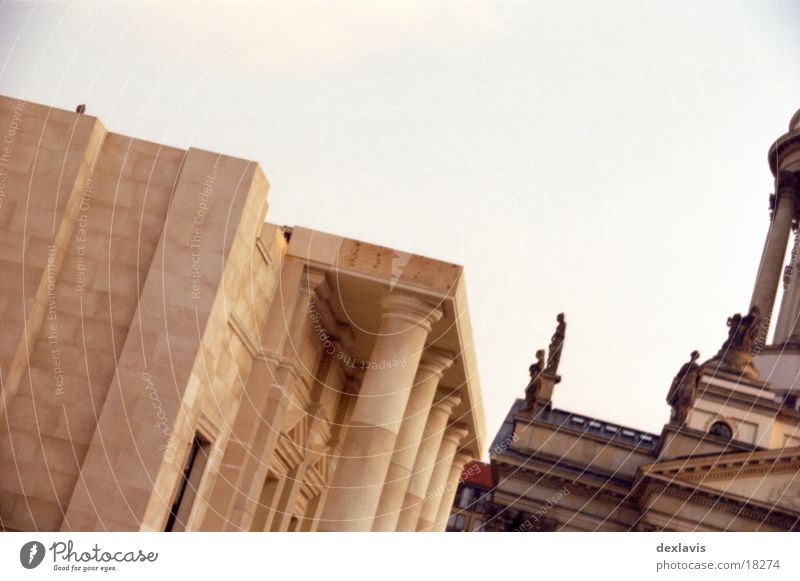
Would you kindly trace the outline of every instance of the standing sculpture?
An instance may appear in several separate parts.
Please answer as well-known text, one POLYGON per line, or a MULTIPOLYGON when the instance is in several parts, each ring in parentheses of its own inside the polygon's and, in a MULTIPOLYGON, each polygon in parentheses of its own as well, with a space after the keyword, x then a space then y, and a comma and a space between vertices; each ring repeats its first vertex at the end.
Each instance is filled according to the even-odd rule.
POLYGON ((564 313, 559 313, 557 317, 557 327, 551 338, 548 352, 542 349, 536 351, 536 360, 529 368, 530 380, 525 390, 525 397, 529 410, 535 411, 539 404, 549 410, 554 387, 560 382, 561 378, 557 373, 565 337, 566 323, 564 313))
POLYGON ((538 397, 542 381, 542 374, 545 369, 545 351, 542 349, 536 351, 536 361, 529 367, 530 381, 526 389, 526 400, 532 406, 538 397))
POLYGON ((565 336, 566 325, 564 313, 557 314, 557 327, 551 339, 548 352, 548 358, 546 367, 546 371, 552 374, 556 374, 558 369, 563 347, 565 336))
POLYGON ((672 409, 670 422, 674 425, 680 426, 684 425, 688 417, 688 413, 693 407, 696 396, 700 365, 696 364, 700 355, 695 349, 690 355, 690 360, 683 365, 674 378, 667 396, 667 400, 672 409))
POLYGON ((752 306, 745 316, 737 313, 727 319, 728 335, 717 354, 704 365, 710 369, 715 369, 755 380, 760 380, 760 376, 753 362, 753 356, 756 348, 763 339, 763 318, 758 306, 752 306))
POLYGON ((727 323, 728 329, 728 337, 721 347, 724 350, 736 351, 744 353, 752 353, 753 347, 757 340, 761 330, 762 317, 759 308, 753 305, 747 315, 743 317, 738 313, 728 318, 727 323))

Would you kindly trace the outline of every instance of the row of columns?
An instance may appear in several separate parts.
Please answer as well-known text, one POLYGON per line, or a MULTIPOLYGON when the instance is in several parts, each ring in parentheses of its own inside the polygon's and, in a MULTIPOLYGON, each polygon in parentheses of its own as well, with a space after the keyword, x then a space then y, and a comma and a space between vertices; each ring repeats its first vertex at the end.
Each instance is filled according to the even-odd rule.
MULTIPOLYGON (((369 369, 365 372, 359 392, 348 412, 343 442, 336 447, 338 452, 333 479, 320 502, 318 530, 343 531, 385 531, 444 530, 463 465, 471 456, 458 451, 469 431, 465 425, 451 422, 452 414, 462 401, 457 393, 440 387, 439 382, 454 360, 454 354, 425 346, 432 327, 442 316, 442 311, 414 297, 394 292, 381 298, 381 324, 372 349, 369 369)), ((222 471, 211 494, 210 511, 202 526, 204 530, 247 530, 257 523, 253 523, 272 458, 297 378, 293 367, 282 357, 258 359, 245 388, 245 397, 222 463, 222 471)), ((292 348, 290 336, 302 341, 302 328, 307 317, 307 304, 325 283, 324 275, 304 269, 289 279, 283 277, 281 300, 295 296, 293 303, 271 311, 266 325, 285 327, 287 332, 268 350, 276 354, 292 348)), ((271 505, 289 492, 281 490, 271 498, 271 505)), ((302 474, 290 474, 294 480, 302 481, 302 474)))
POLYGON ((427 352, 421 359, 406 409, 389 468, 384 482, 378 507, 372 529, 378 531, 393 531, 396 527, 414 469, 418 451, 423 440, 427 420, 436 395, 438 383, 444 372, 452 363, 452 357, 445 353, 427 352))
POLYGON ((470 431, 460 424, 449 425, 452 413, 461 401, 459 395, 439 388, 439 381, 454 359, 454 354, 424 347, 431 329, 442 316, 441 310, 411 296, 394 293, 383 296, 381 303, 381 325, 371 353, 371 365, 365 374, 353 411, 320 525, 320 530, 337 531, 387 531, 444 530, 461 468, 469 457, 458 453, 459 446, 470 431))

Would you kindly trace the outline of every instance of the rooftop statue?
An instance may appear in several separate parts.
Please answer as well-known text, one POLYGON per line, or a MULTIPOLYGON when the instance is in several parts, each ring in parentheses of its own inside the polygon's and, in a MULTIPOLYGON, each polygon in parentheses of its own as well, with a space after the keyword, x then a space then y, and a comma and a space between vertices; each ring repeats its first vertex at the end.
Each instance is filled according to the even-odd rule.
POLYGON ((717 354, 710 360, 704 364, 708 367, 760 381, 760 376, 752 361, 755 348, 761 338, 763 317, 758 307, 754 305, 744 317, 738 313, 733 315, 727 319, 728 335, 717 354))
POLYGON ((556 374, 558 369, 565 337, 566 322, 565 321, 564 313, 559 313, 557 316, 557 327, 551 339, 548 352, 549 352, 546 369, 547 373, 556 374))
POLYGON ((530 381, 526 389, 526 399, 532 406, 540 392, 541 383, 541 376, 545 369, 545 352, 542 348, 536 351, 536 361, 529 367, 530 381))
POLYGON ((689 413, 695 401, 697 384, 700 366, 696 363, 700 355, 698 351, 694 350, 690 355, 690 360, 683 364, 673 380, 667 398, 668 403, 672 408, 672 412, 670 422, 676 425, 681 426, 685 423, 689 413))
POLYGON ((728 329, 728 337, 722 346, 722 350, 738 351, 745 353, 751 353, 761 330, 762 317, 759 308, 753 305, 747 315, 743 317, 738 313, 728 318, 727 323, 728 329))
POLYGON ((537 379, 540 374, 544 371, 545 365, 545 350, 539 349, 535 353, 536 360, 529 368, 529 372, 531 379, 537 379))

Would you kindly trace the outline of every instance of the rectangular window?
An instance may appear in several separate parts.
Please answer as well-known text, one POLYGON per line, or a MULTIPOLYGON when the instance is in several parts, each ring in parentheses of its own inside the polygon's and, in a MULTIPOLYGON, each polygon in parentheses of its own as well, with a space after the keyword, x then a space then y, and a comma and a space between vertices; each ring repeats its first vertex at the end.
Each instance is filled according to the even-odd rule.
POLYGON ((458 505, 459 508, 468 508, 473 501, 475 496, 475 490, 469 486, 463 485, 463 487, 459 498, 458 505))
POLYGON ((165 528, 165 532, 180 532, 185 530, 187 520, 190 516, 211 450, 211 445, 209 441, 202 437, 199 433, 195 433, 183 472, 176 491, 173 504, 165 528))
POLYGON ((465 522, 465 516, 460 514, 453 514, 448 518, 447 529, 448 532, 459 532, 463 531, 465 522))

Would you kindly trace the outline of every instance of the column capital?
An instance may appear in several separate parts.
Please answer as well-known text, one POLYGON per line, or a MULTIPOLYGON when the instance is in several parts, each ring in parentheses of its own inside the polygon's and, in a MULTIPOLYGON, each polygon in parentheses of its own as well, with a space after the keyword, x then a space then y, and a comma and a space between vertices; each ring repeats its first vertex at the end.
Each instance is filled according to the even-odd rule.
POLYGON ((444 388, 437 391, 435 402, 432 407, 433 408, 444 413, 449 417, 452 412, 461 402, 461 398, 459 394, 450 389, 444 388))
POLYGON ((426 332, 430 332, 432 325, 439 321, 443 315, 441 308, 433 306, 411 295, 399 293, 386 293, 380 298, 381 319, 398 319, 409 323, 414 326, 418 325, 424 328, 426 332))
POLYGON ((800 172, 782 170, 777 173, 775 180, 775 197, 779 200, 785 197, 789 197, 795 200, 800 196, 800 172))
POLYGON ((461 442, 469 433, 468 427, 464 423, 459 423, 448 427, 444 434, 443 439, 452 443, 458 446, 461 442))
POLYGON ((455 356, 452 352, 430 347, 423 351, 418 368, 418 373, 423 372, 441 378, 446 370, 454 363, 455 356))

